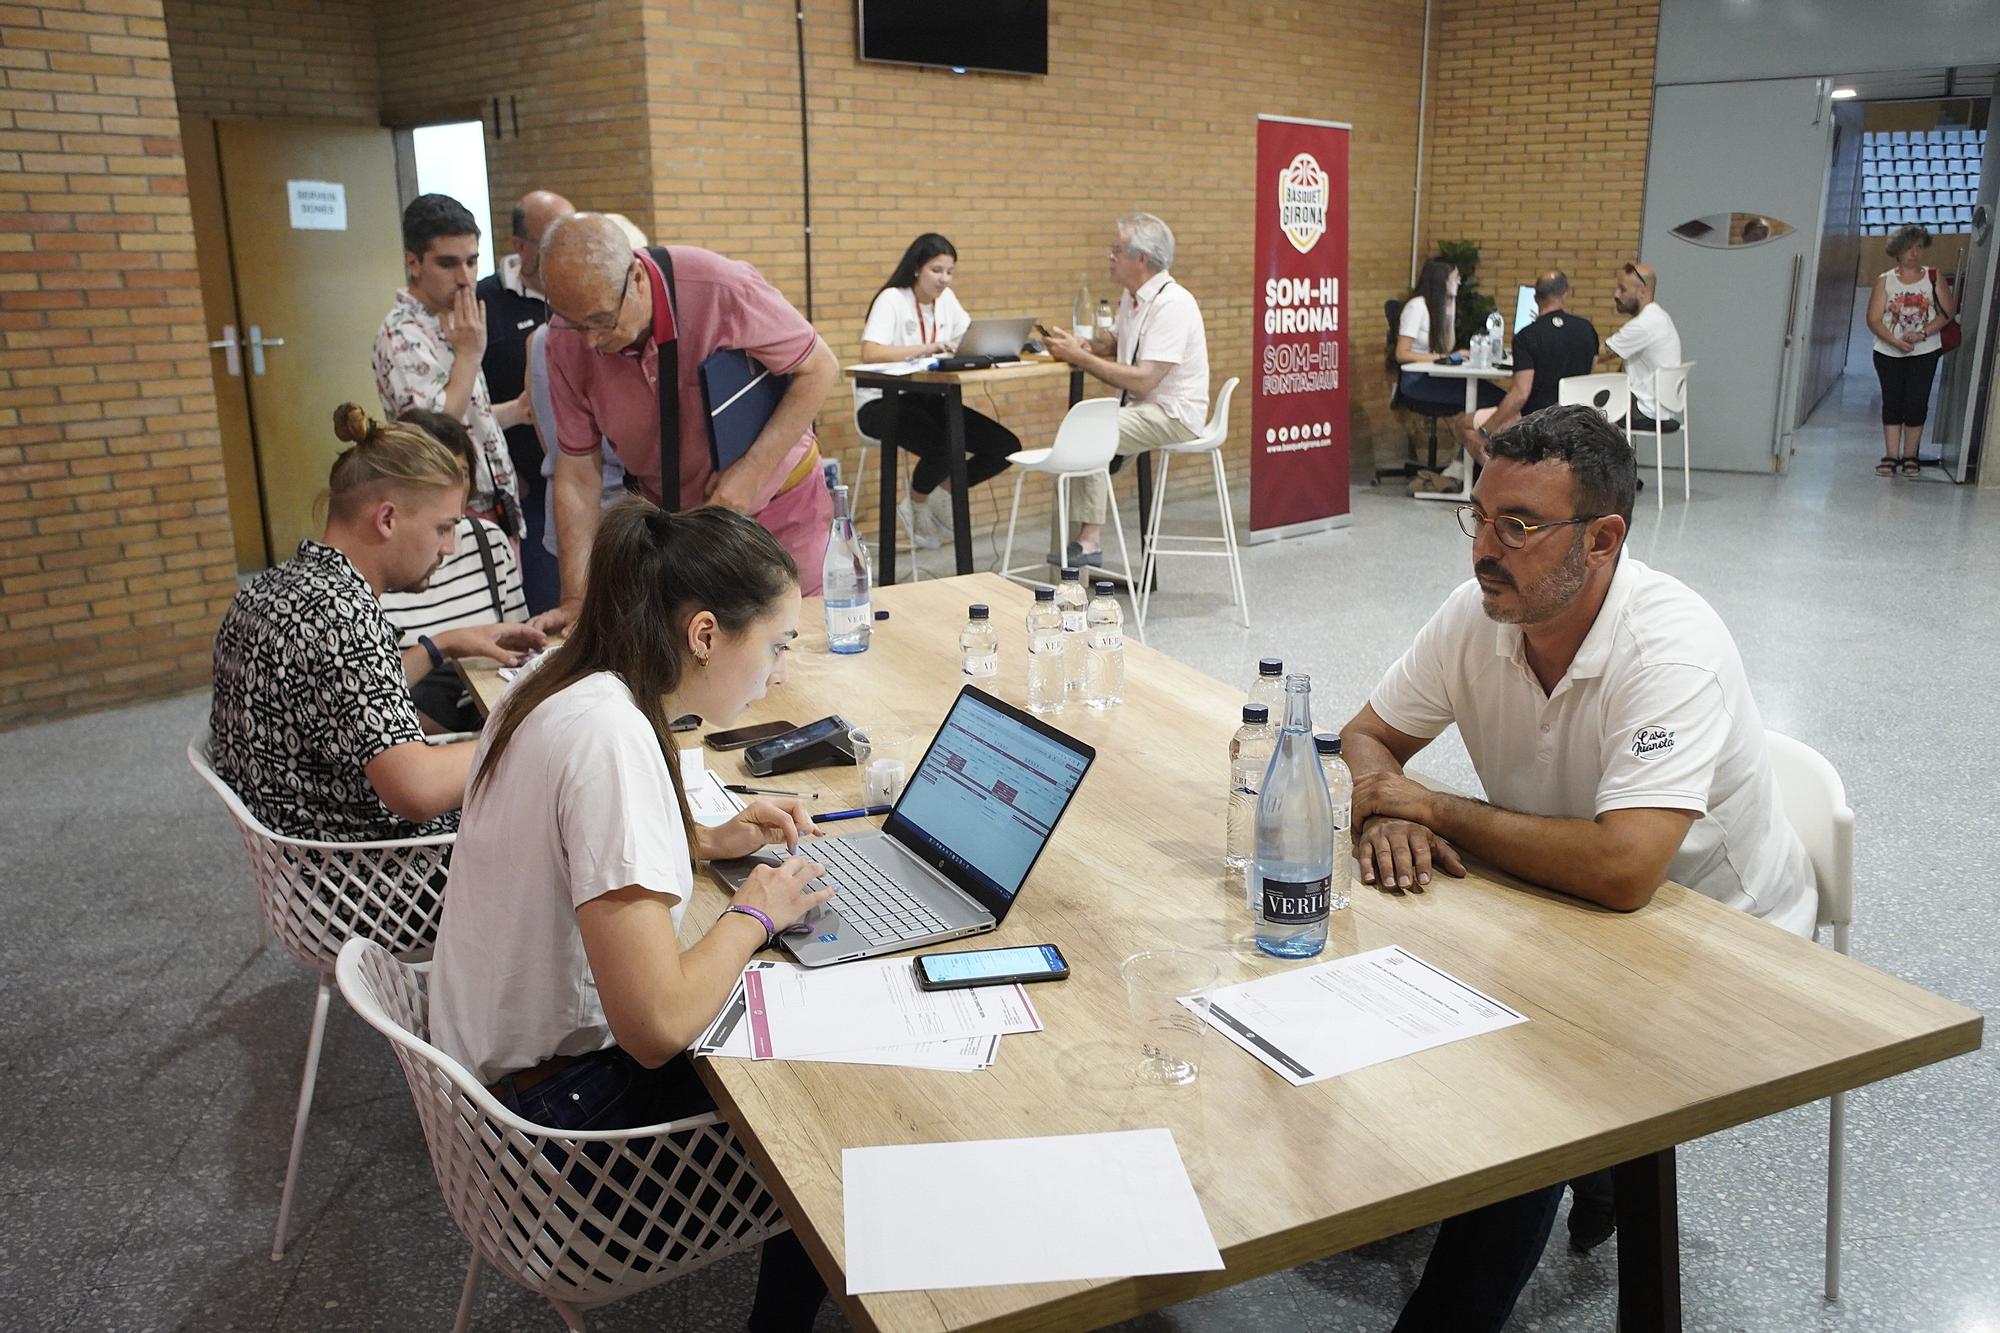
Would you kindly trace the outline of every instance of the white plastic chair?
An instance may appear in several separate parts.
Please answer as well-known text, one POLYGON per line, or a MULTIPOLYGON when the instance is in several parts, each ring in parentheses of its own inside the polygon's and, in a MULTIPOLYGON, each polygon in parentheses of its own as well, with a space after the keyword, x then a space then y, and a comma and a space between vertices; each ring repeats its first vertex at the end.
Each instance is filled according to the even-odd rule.
POLYGON ((1161 556, 1221 557, 1227 559, 1234 600, 1245 628, 1251 627, 1222 452, 1227 439, 1229 405, 1240 380, 1233 376, 1224 383, 1215 398, 1210 419, 1195 440, 1158 449, 1160 467, 1153 498, 1149 541, 1145 544, 1135 609, 1135 621, 1142 627, 1148 610, 1158 561, 1161 556), (1174 455, 1208 454, 1221 524, 1221 536, 1204 536, 1165 533, 1162 528, 1169 466, 1174 455), (1189 544, 1175 549, 1164 546, 1168 541, 1189 544), (1205 548, 1221 544, 1220 551, 1205 548))
MULTIPOLYGON (((1780 733, 1766 732, 1767 747, 1787 819, 1804 844, 1814 872, 1818 897, 1816 928, 1831 927, 1832 948, 1842 955, 1849 955, 1849 935, 1853 913, 1853 847, 1854 813, 1847 803, 1841 778, 1828 760, 1811 747, 1780 733)), ((1830 1103, 1824 1296, 1829 1301, 1838 1300, 1844 1192, 1846 1095, 1837 1092, 1830 1103)))
POLYGON ((428 958, 443 905, 443 872, 455 834, 371 842, 320 842, 285 837, 264 827, 211 765, 210 737, 205 733, 190 743, 187 758, 197 774, 220 796, 236 824, 255 883, 262 922, 290 955, 318 974, 315 1002, 271 1255, 274 1262, 284 1258, 290 1212, 309 1119, 338 950, 352 937, 378 941, 403 958, 428 958))
POLYGON ((1565 405, 1582 404, 1597 408, 1609 421, 1622 427, 1629 420, 1630 392, 1626 376, 1621 372, 1568 376, 1558 382, 1558 402, 1565 405))
MULTIPOLYGON (((1115 495, 1111 491, 1110 462, 1117 452, 1119 404, 1115 398, 1105 397, 1079 401, 1068 410, 1050 447, 1018 451, 1008 457, 1017 472, 1006 542, 998 571, 1002 576, 1033 586, 1036 581, 1020 577, 1026 571, 1047 569, 1044 560, 1014 567, 1011 562, 1023 484, 1031 472, 1054 477, 1057 512, 1056 541, 1066 541, 1069 528, 1068 483, 1074 478, 1091 475, 1102 476, 1107 490, 1108 508, 1122 564, 1120 570, 1092 570, 1090 576, 1121 580, 1131 595, 1134 578, 1115 495)), ((1135 596, 1133 621, 1138 638, 1144 642, 1144 630, 1135 596)))
MULTIPOLYGON (((1683 501, 1691 499, 1691 421, 1689 405, 1689 378, 1695 363, 1690 361, 1675 366, 1658 368, 1654 374, 1654 399, 1658 413, 1656 425, 1664 424, 1670 418, 1679 422, 1677 434, 1682 445, 1683 459, 1683 501)), ((1655 428, 1651 433, 1655 445, 1656 461, 1656 507, 1664 509, 1664 472, 1663 449, 1667 432, 1655 428)), ((1637 441, 1628 420, 1626 429, 1636 448, 1637 441)))
POLYGON ((583 1312, 675 1279, 790 1229, 729 1125, 712 1112, 652 1126, 608 1131, 556 1131, 527 1121, 504 1107, 461 1065, 429 1043, 427 997, 419 982, 421 970, 399 962, 377 944, 357 936, 340 950, 337 984, 350 1007, 390 1042, 407 1080, 446 1207, 472 1248, 453 1333, 468 1330, 484 1264, 551 1302, 571 1330, 584 1330, 583 1312))

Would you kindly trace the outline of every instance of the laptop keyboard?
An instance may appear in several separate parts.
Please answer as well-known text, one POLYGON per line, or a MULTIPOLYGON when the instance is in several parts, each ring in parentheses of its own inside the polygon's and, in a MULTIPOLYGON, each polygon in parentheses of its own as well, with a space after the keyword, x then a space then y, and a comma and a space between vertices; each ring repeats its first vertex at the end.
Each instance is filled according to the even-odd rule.
MULTIPOLYGON (((838 839, 821 839, 800 850, 826 869, 820 881, 838 889, 832 905, 869 944, 880 945, 921 938, 942 932, 946 926, 933 910, 838 839)), ((782 860, 794 855, 779 847, 775 852, 782 860)))

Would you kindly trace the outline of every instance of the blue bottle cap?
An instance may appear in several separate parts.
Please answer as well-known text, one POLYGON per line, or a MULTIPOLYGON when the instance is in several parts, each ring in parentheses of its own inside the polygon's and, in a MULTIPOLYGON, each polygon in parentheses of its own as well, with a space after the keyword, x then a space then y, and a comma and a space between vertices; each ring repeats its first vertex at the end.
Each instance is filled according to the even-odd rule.
POLYGON ((1268 706, 1263 704, 1245 704, 1242 709, 1242 719, 1245 724, 1268 724, 1269 718, 1268 706))
POLYGON ((1318 754, 1323 757, 1342 754, 1342 743, 1339 735, 1330 733, 1316 733, 1313 739, 1318 754))

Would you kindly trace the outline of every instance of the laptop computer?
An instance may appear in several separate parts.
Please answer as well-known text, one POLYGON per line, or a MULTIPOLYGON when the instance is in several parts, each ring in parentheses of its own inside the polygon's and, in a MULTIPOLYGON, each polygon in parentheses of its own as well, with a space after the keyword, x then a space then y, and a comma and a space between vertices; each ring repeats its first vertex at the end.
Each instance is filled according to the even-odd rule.
POLYGON ((1020 318, 995 318, 975 319, 970 322, 955 351, 955 357, 987 356, 997 359, 1018 360, 1025 344, 1033 334, 1034 317, 1020 318))
MULTIPOLYGON (((993 930, 1003 920, 1095 758, 1095 750, 1034 716, 969 685, 962 689, 881 829, 812 840, 797 851, 827 868, 818 883, 835 886, 837 895, 780 942, 805 967, 834 964, 993 930)), ((732 893, 758 864, 775 864, 791 854, 778 847, 749 858, 715 863, 714 869, 732 893)))

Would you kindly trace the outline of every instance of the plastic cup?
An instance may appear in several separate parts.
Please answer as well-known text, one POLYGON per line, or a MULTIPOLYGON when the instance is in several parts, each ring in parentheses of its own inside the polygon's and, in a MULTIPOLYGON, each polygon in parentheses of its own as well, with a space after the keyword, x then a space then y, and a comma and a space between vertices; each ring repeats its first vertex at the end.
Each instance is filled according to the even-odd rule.
POLYGON ((1120 966, 1133 1021, 1139 1033, 1141 1051, 1136 1073, 1142 1083, 1177 1085, 1192 1083, 1197 1077, 1207 1024, 1206 1009, 1219 975, 1218 963, 1203 955, 1183 950, 1149 950, 1129 956, 1120 966))
POLYGON ((912 760, 911 751, 915 737, 911 728, 892 725, 871 725, 850 729, 849 737, 863 781, 863 805, 892 805, 901 794, 912 760))

